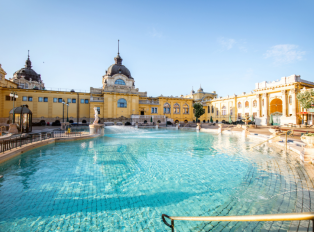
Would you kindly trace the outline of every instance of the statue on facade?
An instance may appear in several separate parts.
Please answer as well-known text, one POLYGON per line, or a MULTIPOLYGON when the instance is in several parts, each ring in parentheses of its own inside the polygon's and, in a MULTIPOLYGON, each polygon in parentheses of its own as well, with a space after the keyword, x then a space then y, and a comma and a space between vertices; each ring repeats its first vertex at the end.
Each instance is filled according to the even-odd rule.
POLYGON ((95 119, 93 123, 94 124, 98 124, 98 122, 99 120, 97 107, 94 107, 94 113, 95 111, 94 117, 95 115, 95 119))

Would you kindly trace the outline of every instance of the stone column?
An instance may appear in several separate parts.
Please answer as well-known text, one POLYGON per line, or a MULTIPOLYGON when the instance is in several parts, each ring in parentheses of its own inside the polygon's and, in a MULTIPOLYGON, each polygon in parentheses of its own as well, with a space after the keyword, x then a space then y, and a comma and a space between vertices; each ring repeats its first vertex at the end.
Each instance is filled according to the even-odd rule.
POLYGON ((283 90, 281 91, 282 95, 282 116, 285 117, 287 116, 287 99, 286 90, 283 90))
POLYGON ((257 117, 261 117, 261 105, 260 98, 260 94, 256 94, 257 108, 257 117))
POLYGON ((264 117, 268 117, 268 113, 269 109, 268 111, 269 106, 268 101, 268 94, 266 93, 263 94, 264 104, 263 113, 264 117))
POLYGON ((296 106, 296 91, 295 89, 291 89, 292 101, 292 116, 296 116, 297 111, 296 106))

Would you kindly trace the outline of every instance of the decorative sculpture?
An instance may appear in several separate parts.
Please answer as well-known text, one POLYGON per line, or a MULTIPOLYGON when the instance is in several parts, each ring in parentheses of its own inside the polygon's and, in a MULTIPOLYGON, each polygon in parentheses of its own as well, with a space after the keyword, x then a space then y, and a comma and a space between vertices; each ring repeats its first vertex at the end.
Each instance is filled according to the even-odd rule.
POLYGON ((99 120, 97 107, 94 107, 94 113, 95 111, 94 117, 95 115, 95 119, 93 123, 94 124, 98 124, 98 122, 99 120))

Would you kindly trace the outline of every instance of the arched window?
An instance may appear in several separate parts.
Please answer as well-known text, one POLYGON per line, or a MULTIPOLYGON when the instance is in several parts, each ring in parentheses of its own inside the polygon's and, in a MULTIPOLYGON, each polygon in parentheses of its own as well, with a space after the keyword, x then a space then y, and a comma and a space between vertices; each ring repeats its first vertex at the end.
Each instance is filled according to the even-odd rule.
POLYGON ((253 107, 257 107, 257 101, 255 99, 253 102, 253 107))
POLYGON ((242 105, 240 101, 238 104, 238 108, 242 108, 242 105))
POLYGON ((217 108, 216 110, 216 114, 218 117, 219 113, 219 110, 217 108))
POLYGON ((247 100, 245 103, 245 108, 249 108, 249 102, 247 100))
POLYGON ((115 82, 115 84, 120 85, 126 85, 124 81, 121 79, 117 79, 115 82))
POLYGON ((227 113, 226 106, 223 106, 222 109, 222 115, 227 115, 227 113))
POLYGON ((164 106, 164 113, 165 113, 169 114, 170 112, 170 104, 169 103, 165 103, 164 106))
POLYGON ((174 111, 175 114, 179 114, 180 112, 180 105, 177 103, 175 103, 173 107, 174 111))
POLYGON ((214 113, 214 107, 212 105, 212 113, 214 113))
POLYGON ((127 101, 124 99, 122 98, 118 100, 118 108, 127 108, 127 101))
POLYGON ((189 106, 186 104, 184 104, 183 107, 183 113, 185 114, 189 114, 189 106))
POLYGON ((289 104, 292 104, 292 96, 290 94, 289 99, 289 104))
POLYGON ((208 106, 208 113, 210 113, 210 106, 208 106))

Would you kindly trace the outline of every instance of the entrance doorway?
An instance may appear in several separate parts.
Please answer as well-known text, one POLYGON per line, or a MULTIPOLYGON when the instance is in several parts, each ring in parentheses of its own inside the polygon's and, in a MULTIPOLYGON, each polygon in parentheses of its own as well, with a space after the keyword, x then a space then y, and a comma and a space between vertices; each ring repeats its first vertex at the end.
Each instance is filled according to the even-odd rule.
POLYGON ((277 112, 272 114, 273 120, 273 125, 278 126, 282 125, 281 124, 281 119, 282 113, 277 112))
POLYGON ((141 115, 144 115, 144 111, 141 111, 141 115))
POLYGON ((270 114, 273 118, 273 125, 279 126, 281 124, 282 110, 282 100, 277 98, 275 99, 273 99, 270 103, 270 114))

